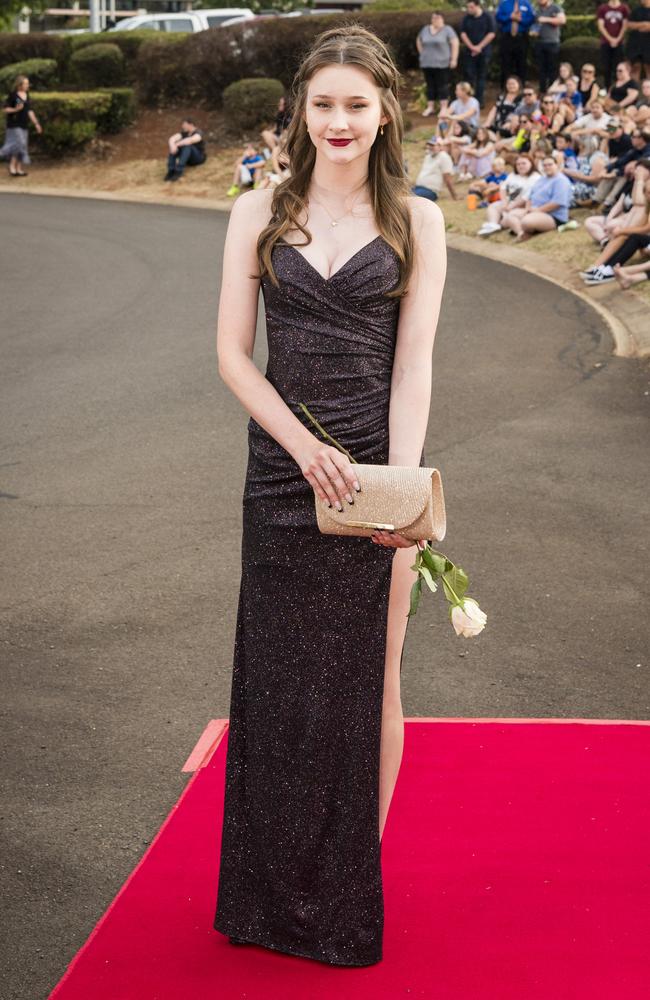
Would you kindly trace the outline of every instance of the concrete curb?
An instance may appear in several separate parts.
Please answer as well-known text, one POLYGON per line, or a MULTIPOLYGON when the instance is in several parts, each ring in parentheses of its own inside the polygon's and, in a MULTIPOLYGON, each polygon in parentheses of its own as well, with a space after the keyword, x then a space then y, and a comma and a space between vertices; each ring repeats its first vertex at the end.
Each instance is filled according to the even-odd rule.
MULTIPOLYGON (((647 302, 632 291, 623 292, 617 284, 587 289, 578 276, 568 271, 565 263, 556 261, 523 247, 492 243, 488 240, 447 231, 447 243, 452 249, 485 257, 529 272, 554 283, 577 296, 596 310, 607 324, 613 337, 616 357, 642 358, 650 356, 650 327, 647 302)), ((45 186, 17 188, 0 183, 0 193, 39 195, 114 201, 229 212, 233 204, 232 200, 198 198, 190 195, 172 195, 168 198, 142 193, 100 191, 93 189, 71 189, 45 186)))

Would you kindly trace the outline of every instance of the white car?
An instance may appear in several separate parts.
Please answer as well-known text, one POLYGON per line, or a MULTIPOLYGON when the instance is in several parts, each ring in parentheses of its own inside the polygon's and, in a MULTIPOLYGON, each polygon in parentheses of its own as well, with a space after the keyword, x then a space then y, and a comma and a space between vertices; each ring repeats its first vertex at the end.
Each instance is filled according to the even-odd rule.
POLYGON ((243 20, 255 19, 255 14, 248 8, 219 8, 217 9, 206 9, 177 13, 145 14, 137 15, 123 19, 109 31, 145 30, 152 30, 164 32, 197 32, 243 20))

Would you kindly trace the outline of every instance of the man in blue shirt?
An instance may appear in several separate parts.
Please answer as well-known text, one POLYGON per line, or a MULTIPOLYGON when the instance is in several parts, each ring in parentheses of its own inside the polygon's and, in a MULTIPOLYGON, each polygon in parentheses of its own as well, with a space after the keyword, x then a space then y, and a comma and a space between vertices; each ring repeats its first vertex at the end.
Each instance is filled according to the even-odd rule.
POLYGON ((479 0, 467 0, 466 13, 461 25, 460 38, 465 47, 463 53, 463 65, 465 79, 473 86, 478 103, 482 106, 487 67, 491 52, 491 43, 495 37, 496 29, 492 14, 483 10, 479 0))
POLYGON ((530 0, 501 0, 498 6, 495 17, 498 29, 500 52, 501 87, 504 88, 507 77, 513 75, 518 76, 522 83, 526 81, 529 33, 531 25, 535 22, 535 13, 530 0))

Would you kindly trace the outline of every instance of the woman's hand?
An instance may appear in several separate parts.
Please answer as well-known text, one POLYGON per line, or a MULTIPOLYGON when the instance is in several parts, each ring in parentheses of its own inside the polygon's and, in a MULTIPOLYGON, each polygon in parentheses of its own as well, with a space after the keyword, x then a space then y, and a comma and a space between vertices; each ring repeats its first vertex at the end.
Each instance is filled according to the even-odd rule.
MULTIPOLYGON (((385 530, 375 530, 371 537, 371 541, 386 547, 403 548, 410 547, 417 544, 416 541, 407 538, 397 532, 392 532, 385 530)), ((420 540, 419 544, 423 546, 427 540, 420 540)))
POLYGON ((359 491, 360 485, 355 474, 353 465, 342 452, 333 446, 322 443, 316 439, 315 447, 300 464, 301 471, 320 499, 328 501, 329 505, 342 511, 344 502, 353 503, 354 492, 359 491))

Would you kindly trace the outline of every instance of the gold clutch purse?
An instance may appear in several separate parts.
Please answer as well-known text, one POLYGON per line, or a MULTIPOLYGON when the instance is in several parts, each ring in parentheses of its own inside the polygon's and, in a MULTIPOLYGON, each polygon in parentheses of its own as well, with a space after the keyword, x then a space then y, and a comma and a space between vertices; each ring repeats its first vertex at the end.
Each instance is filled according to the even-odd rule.
POLYGON ((353 491, 354 504, 343 501, 343 510, 339 512, 336 507, 329 507, 327 502, 315 496, 318 527, 321 533, 330 534, 371 536, 375 529, 393 530, 412 540, 442 540, 446 532, 445 506, 440 472, 434 468, 355 463, 353 468, 361 488, 360 492, 353 491))

